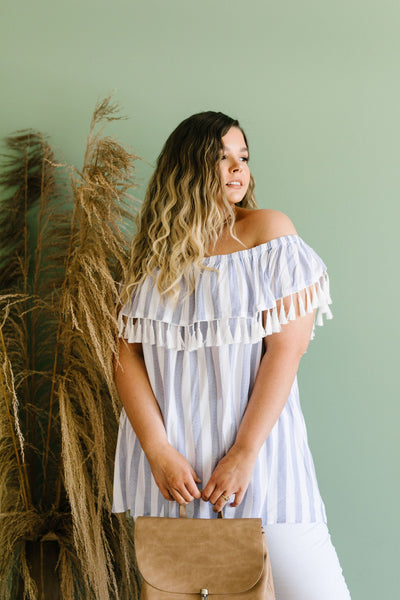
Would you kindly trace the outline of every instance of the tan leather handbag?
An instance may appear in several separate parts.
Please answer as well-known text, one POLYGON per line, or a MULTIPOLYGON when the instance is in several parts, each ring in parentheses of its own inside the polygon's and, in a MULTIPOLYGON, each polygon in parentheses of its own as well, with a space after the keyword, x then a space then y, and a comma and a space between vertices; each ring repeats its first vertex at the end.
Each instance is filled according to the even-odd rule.
POLYGON ((148 517, 137 517, 135 527, 135 546, 138 566, 143 579, 141 595, 141 600, 193 600, 197 599, 220 600, 230 600, 234 598, 238 600, 275 600, 271 568, 266 541, 261 519, 253 518, 231 519, 186 519, 186 507, 180 505, 180 518, 148 517))

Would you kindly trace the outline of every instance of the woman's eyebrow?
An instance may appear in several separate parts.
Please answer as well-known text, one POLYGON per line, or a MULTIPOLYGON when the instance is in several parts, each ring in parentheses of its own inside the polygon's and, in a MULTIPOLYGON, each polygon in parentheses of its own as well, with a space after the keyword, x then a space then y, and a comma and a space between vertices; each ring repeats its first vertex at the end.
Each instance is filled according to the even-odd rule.
MULTIPOLYGON (((239 152, 248 152, 248 148, 246 147, 244 147, 240 149, 239 152)), ((222 151, 230 151, 231 149, 230 147, 224 146, 222 149, 222 151)))

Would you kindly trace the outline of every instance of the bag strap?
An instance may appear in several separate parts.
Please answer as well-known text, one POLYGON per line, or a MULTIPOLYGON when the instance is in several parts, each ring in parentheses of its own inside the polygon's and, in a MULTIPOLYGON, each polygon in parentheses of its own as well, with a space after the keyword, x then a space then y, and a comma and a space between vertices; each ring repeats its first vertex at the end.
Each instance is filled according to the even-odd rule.
MULTIPOLYGON (((187 518, 187 512, 186 505, 182 504, 179 504, 179 517, 182 518, 187 518)), ((223 518, 223 513, 224 512, 220 511, 218 513, 218 518, 223 518)))

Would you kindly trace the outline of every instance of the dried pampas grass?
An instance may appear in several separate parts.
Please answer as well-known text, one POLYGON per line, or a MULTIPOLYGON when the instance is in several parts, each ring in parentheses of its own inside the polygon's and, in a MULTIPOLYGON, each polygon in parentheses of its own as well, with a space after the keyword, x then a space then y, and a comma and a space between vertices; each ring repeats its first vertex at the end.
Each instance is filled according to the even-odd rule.
POLYGON ((118 295, 117 279, 125 278, 127 266, 127 229, 132 229, 135 156, 112 137, 103 137, 102 122, 121 118, 118 107, 107 98, 96 106, 90 128, 83 166, 80 171, 57 163, 48 141, 40 132, 22 131, 8 138, 0 183, 5 191, 0 219, 0 600, 23 598, 38 600, 44 598, 87 599, 135 598, 138 594, 130 520, 123 515, 111 515, 112 472, 120 406, 113 379, 113 360, 117 351, 117 329, 115 305, 118 295))

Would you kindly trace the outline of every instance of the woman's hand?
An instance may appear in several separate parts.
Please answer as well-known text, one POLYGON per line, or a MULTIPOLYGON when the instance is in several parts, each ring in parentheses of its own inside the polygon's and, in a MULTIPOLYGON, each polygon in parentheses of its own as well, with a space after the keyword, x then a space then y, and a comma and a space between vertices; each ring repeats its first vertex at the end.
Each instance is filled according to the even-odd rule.
POLYGON ((229 504, 233 507, 239 506, 242 501, 252 476, 256 457, 251 454, 233 446, 223 458, 219 461, 202 493, 202 500, 209 501, 214 505, 213 512, 220 512, 232 494, 236 495, 234 501, 229 504))
POLYGON ((200 498, 201 494, 196 484, 201 482, 195 471, 185 457, 181 454, 168 443, 151 451, 147 457, 156 483, 164 498, 168 500, 174 500, 181 504, 186 504, 190 502, 195 498, 200 498))

